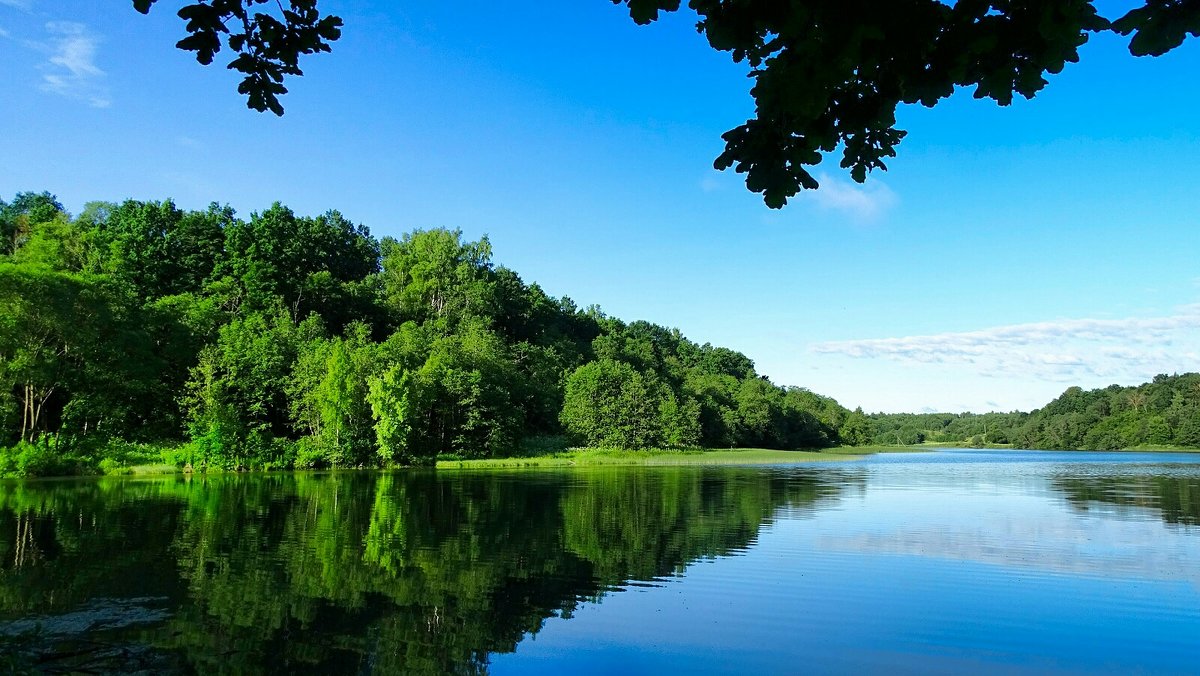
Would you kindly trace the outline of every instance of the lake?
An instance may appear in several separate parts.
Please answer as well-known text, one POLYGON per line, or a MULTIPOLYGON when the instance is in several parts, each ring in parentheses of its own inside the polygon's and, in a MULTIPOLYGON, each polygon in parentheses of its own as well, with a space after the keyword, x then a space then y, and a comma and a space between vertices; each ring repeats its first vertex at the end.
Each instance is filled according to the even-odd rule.
POLYGON ((1195 673, 1200 666, 1200 454, 946 450, 787 466, 578 468, 573 470, 357 472, 0 482, 0 668, 205 673, 858 673, 1195 673))

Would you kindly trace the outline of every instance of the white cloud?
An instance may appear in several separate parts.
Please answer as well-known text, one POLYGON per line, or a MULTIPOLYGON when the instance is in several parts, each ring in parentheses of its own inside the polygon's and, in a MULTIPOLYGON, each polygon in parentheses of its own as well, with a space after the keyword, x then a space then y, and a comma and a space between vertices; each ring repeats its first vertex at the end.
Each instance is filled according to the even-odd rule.
POLYGON ((862 186, 842 179, 822 174, 817 177, 820 187, 814 191, 807 191, 801 194, 810 199, 821 209, 839 212, 850 217, 855 222, 861 224, 876 222, 898 202, 898 197, 891 189, 877 180, 870 180, 862 186))
POLYGON ((108 107, 111 102, 107 89, 103 84, 105 73, 96 64, 96 54, 100 39, 83 24, 63 21, 54 21, 46 24, 46 31, 52 36, 47 43, 35 46, 49 53, 48 61, 42 66, 43 74, 40 88, 44 91, 84 101, 96 108, 108 107))
POLYGON ((1 27, 0 28, 0 38, 6 38, 6 39, 11 37, 11 35, 8 31, 1 27))
POLYGON ((987 377, 1035 379, 1057 382, 1136 381, 1161 373, 1183 372, 1200 369, 1200 305, 1185 306, 1166 317, 1111 319, 1075 319, 1001 326, 975 331, 904 337, 828 342, 816 344, 810 349, 818 354, 847 356, 851 358, 921 364, 946 364, 987 377))
POLYGON ((31 11, 33 3, 32 0, 0 0, 0 5, 11 7, 25 11, 31 11))

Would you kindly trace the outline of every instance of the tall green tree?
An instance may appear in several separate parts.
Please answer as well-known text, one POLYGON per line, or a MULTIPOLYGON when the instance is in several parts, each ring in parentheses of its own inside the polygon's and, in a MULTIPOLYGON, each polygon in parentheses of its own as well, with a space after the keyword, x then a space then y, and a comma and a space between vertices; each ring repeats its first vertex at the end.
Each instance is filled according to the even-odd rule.
POLYGON ((491 246, 486 237, 477 242, 464 242, 460 230, 433 229, 427 231, 419 230, 405 235, 399 240, 385 238, 382 244, 382 268, 383 292, 386 303, 401 321, 434 322, 452 332, 462 321, 473 318, 485 318, 490 321, 496 313, 496 299, 492 281, 491 246))
POLYGON ((381 461, 385 463, 414 464, 420 460, 413 452, 412 434, 416 416, 422 408, 420 397, 414 377, 400 365, 395 364, 369 381, 368 399, 373 417, 377 452, 381 461))
POLYGON ((224 252, 226 230, 235 224, 233 209, 213 204, 204 211, 182 211, 172 201, 148 202, 129 200, 118 205, 111 205, 92 218, 92 225, 105 245, 105 270, 130 284, 141 299, 147 300, 175 294, 199 292, 211 277, 224 252))
POLYGON ((377 359, 378 347, 369 340, 369 327, 360 324, 351 326, 345 337, 315 339, 298 346, 298 354, 288 392, 294 418, 299 425, 307 430, 321 460, 332 466, 351 466, 374 461, 376 456, 374 425, 369 397, 369 382, 379 367, 377 359))
POLYGON ((664 399, 662 385, 650 375, 640 372, 627 363, 604 357, 577 368, 567 379, 561 420, 566 431, 577 442, 591 446, 635 449, 660 447, 665 445, 660 408, 664 399))
POLYGON ((338 314, 342 301, 358 299, 359 294, 348 288, 365 280, 379 269, 379 246, 366 228, 352 223, 335 210, 316 218, 297 217, 291 209, 276 202, 269 210, 253 213, 248 221, 235 221, 226 228, 226 259, 217 268, 217 274, 233 277, 245 292, 245 300, 251 309, 264 309, 280 298, 296 322, 314 312, 328 316, 330 326, 344 327, 350 318, 338 314))
POLYGON ((21 247, 30 227, 35 224, 53 221, 60 214, 66 214, 63 206, 54 195, 45 191, 41 193, 27 192, 18 192, 10 203, 0 199, 0 254, 10 254, 21 247))
POLYGON ((158 378, 161 365, 142 327, 141 316, 115 288, 99 278, 55 271, 42 267, 0 263, 0 397, 11 398, 7 408, 14 416, 5 422, 5 436, 10 440, 32 441, 43 435, 64 432, 77 436, 92 434, 138 437, 144 432, 139 428, 154 421, 158 378))
POLYGON ((421 402, 410 443, 413 455, 429 459, 444 453, 468 457, 485 457, 513 452, 521 435, 524 416, 513 404, 521 387, 520 374, 509 358, 505 345, 497 335, 478 323, 465 326, 461 333, 436 338, 431 345, 428 358, 414 375, 421 402))
POLYGON ((287 311, 280 308, 271 313, 254 313, 235 319, 220 329, 216 341, 202 349, 183 398, 196 455, 194 462, 214 465, 225 468, 276 467, 290 463, 287 446, 276 442, 293 436, 287 387, 300 346, 323 334, 324 329, 318 318, 313 318, 299 325, 293 324, 287 311))

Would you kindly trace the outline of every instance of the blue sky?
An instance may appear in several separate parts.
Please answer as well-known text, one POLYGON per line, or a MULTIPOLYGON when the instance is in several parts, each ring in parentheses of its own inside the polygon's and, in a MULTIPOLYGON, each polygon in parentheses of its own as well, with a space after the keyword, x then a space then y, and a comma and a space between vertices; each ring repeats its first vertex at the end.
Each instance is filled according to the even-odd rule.
POLYGON ((803 386, 869 411, 1029 410, 1074 384, 1090 387, 1143 382, 1159 372, 1200 371, 1200 162, 1200 40, 1158 59, 1133 59, 1115 37, 1098 37, 1035 99, 1004 108, 962 92, 934 108, 903 108, 899 126, 910 131, 890 169, 857 186, 830 160, 816 169, 824 187, 778 211, 768 210, 734 173, 711 170, 724 133, 753 113, 744 68, 709 48, 685 13, 642 28, 606 0, 559 3, 407 3, 322 0, 321 7, 345 17, 347 29, 332 53, 305 61, 306 76, 292 81, 283 119, 246 110, 232 73, 200 66, 173 46, 183 29, 168 0, 144 17, 124 1, 0 0, 0 148, 0 197, 22 190, 51 190, 74 212, 89 200, 172 199, 185 208, 225 201, 245 216, 278 200, 309 215, 336 208, 382 237, 422 227, 460 227, 469 238, 489 235, 500 263, 581 305, 598 304, 609 314, 677 327, 692 339, 740 349, 779 384, 803 386))

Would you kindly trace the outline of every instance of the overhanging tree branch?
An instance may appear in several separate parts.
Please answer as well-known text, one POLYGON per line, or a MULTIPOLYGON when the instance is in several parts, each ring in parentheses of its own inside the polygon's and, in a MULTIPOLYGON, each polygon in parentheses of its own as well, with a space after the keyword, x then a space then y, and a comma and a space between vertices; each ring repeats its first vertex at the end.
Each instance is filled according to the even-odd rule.
MULTIPOLYGON (((801 190, 819 187, 810 169, 841 148, 840 165, 859 183, 873 170, 883 170, 907 132, 896 128, 896 109, 902 104, 935 105, 961 87, 974 88, 974 96, 1009 105, 1016 95, 1032 99, 1047 83, 1047 76, 1078 60, 1080 47, 1096 32, 1111 31, 1130 38, 1129 49, 1134 56, 1160 55, 1180 45, 1187 36, 1200 37, 1200 0, 1150 0, 1117 18, 1102 17, 1091 0, 689 0, 687 7, 699 16, 697 27, 714 49, 729 52, 735 62, 747 64, 756 106, 755 116, 722 135, 726 146, 713 165, 745 174, 748 189, 762 194, 766 205, 778 209, 801 190)), ((178 10, 189 34, 176 46, 195 53, 200 64, 210 64, 224 43, 238 55, 226 66, 245 75, 238 88, 250 108, 281 115, 285 76, 300 75, 299 56, 328 51, 341 34, 342 19, 319 13, 316 0, 290 0, 286 8, 279 0, 200 0, 178 10), (253 10, 269 2, 278 4, 278 16, 253 10), (232 18, 240 19, 240 32, 230 32, 225 23, 232 18)), ((632 20, 643 25, 682 8, 682 0, 610 0, 627 7, 632 20)), ((133 0, 136 10, 145 13, 159 0, 133 0)))

